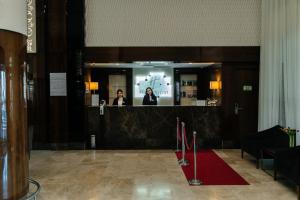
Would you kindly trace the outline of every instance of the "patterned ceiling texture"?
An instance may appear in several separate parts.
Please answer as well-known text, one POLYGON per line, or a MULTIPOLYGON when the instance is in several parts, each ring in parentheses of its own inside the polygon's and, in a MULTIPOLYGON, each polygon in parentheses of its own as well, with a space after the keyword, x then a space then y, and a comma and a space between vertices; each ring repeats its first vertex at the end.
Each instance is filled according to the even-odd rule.
POLYGON ((261 10, 261 0, 86 0, 86 46, 94 46, 98 47, 109 46, 259 46, 260 42, 261 10))

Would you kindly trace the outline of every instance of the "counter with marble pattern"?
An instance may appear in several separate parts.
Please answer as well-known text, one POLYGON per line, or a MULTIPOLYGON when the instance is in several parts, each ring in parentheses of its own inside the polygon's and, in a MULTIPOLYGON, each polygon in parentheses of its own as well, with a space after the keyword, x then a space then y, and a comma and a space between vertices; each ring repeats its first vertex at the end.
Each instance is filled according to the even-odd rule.
POLYGON ((87 138, 88 142, 91 134, 96 135, 96 143, 97 149, 161 149, 176 148, 176 118, 177 116, 186 123, 187 135, 190 144, 192 140, 192 132, 197 130, 197 143, 202 147, 212 147, 217 148, 220 146, 221 130, 221 107, 180 106, 131 106, 117 107, 109 106, 105 108, 104 116, 99 114, 99 107, 88 107, 87 128, 87 138))

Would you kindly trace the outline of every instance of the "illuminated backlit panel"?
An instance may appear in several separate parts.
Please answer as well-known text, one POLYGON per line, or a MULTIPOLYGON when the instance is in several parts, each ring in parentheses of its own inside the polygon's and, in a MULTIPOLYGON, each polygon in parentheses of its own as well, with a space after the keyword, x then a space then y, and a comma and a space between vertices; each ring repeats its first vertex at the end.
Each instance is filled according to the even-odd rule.
POLYGON ((173 85, 174 80, 173 69, 169 68, 143 68, 141 69, 133 69, 133 105, 142 105, 143 98, 145 94, 146 90, 147 87, 151 87, 153 89, 153 93, 157 96, 158 105, 174 105, 174 89, 173 85))
POLYGON ((170 76, 166 76, 164 72, 150 72, 149 75, 145 76, 136 76, 135 91, 135 96, 133 97, 144 97, 147 86, 152 88, 155 95, 159 97, 172 97, 172 87, 171 78, 170 76))

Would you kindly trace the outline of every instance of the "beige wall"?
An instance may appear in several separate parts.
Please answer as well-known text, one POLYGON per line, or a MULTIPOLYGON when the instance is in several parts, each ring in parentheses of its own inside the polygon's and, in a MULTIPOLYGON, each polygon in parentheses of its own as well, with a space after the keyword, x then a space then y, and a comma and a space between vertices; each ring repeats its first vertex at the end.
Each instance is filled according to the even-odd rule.
POLYGON ((260 42, 261 8, 261 0, 86 0, 86 46, 96 46, 100 47, 105 46, 259 46, 260 42))
POLYGON ((27 1, 25 0, 0 0, 0 29, 8 30, 26 35, 27 35, 27 1))

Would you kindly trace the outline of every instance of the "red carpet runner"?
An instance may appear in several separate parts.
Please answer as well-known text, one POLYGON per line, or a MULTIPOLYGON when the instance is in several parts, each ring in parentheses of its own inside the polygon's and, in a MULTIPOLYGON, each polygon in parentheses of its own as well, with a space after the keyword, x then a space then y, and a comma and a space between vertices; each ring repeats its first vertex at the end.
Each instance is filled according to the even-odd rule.
MULTIPOLYGON (((226 163, 217 155, 211 150, 205 150, 197 152, 197 178, 203 182, 203 185, 248 185, 250 184, 246 181, 237 173, 226 163)), ((187 166, 182 166, 182 169, 188 181, 194 177, 194 159, 193 152, 188 152, 186 155, 186 159, 191 163, 187 166)), ((181 158, 181 152, 176 153, 177 158, 181 158)))

